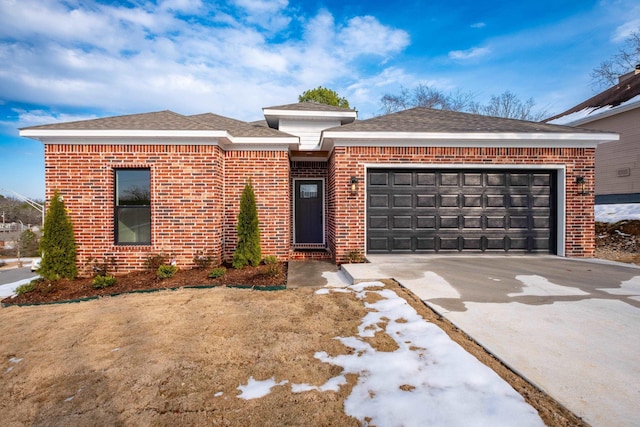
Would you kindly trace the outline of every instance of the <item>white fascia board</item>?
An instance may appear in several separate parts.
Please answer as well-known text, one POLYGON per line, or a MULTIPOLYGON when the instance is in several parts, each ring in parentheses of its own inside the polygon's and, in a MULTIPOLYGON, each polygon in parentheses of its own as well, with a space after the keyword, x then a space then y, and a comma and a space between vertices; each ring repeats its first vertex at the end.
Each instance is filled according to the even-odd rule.
POLYGON ((333 118, 342 119, 340 118, 353 119, 357 119, 357 111, 347 111, 343 112, 335 111, 317 111, 309 110, 311 111, 303 110, 284 110, 266 109, 263 110, 265 118, 267 116, 276 117, 280 119, 285 118, 297 118, 312 119, 317 118, 322 119, 333 118))
POLYGON ((482 133, 423 133, 401 132, 348 132, 332 131, 323 133, 323 149, 327 149, 326 144, 328 140, 332 140, 334 146, 407 146, 411 147, 420 146, 469 147, 528 147, 539 148, 556 147, 579 148, 594 148, 601 143, 619 140, 619 134, 615 133, 482 133))
MULTIPOLYGON (((640 107, 640 100, 634 102, 620 106, 608 109, 599 113, 597 112, 575 120, 564 123, 562 124, 566 126, 576 127, 585 124, 589 123, 609 117, 615 115, 623 113, 640 107)), ((562 117, 558 118, 562 120, 562 117)))
POLYGON ((109 145, 128 144, 154 145, 159 144, 192 145, 219 145, 226 149, 231 149, 237 145, 241 146, 245 149, 256 149, 256 147, 282 147, 287 150, 289 146, 298 143, 298 137, 234 137, 225 131, 186 131, 112 130, 62 130, 27 129, 19 131, 21 136, 39 140, 45 144, 52 143, 109 145))

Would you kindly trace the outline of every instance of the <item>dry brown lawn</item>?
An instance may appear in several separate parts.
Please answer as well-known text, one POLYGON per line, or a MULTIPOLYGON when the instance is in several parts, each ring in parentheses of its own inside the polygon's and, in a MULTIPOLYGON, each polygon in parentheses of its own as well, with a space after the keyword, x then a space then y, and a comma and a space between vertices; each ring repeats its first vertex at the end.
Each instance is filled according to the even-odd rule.
MULTIPOLYGON (((264 292, 224 288, 184 289, 146 294, 134 294, 71 304, 0 308, 0 418, 2 426, 43 425, 87 426, 104 425, 203 425, 262 426, 279 425, 340 426, 359 425, 358 421, 344 414, 343 403, 357 380, 355 375, 348 375, 348 384, 336 392, 311 391, 294 394, 289 386, 275 386, 267 396, 251 400, 240 399, 238 386, 246 384, 249 378, 321 385, 341 372, 339 367, 320 362, 313 354, 322 349, 331 355, 345 354, 351 351, 333 337, 357 335, 357 327, 366 313, 364 303, 351 293, 314 294, 314 290, 303 288, 272 292, 264 292)), ((408 292, 393 283, 387 283, 424 317, 440 324, 461 343, 510 382, 538 411, 548 425, 578 425, 579 421, 477 348, 473 350, 474 343, 437 317, 408 292)), ((369 342, 380 351, 393 351, 383 332, 369 342)))

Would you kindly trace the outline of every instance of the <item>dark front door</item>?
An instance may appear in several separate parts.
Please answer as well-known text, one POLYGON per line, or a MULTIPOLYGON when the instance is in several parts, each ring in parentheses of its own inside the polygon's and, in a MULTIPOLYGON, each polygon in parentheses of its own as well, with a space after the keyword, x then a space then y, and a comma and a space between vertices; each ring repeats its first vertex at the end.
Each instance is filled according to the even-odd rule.
POLYGON ((295 229, 294 244, 298 246, 322 246, 324 243, 324 238, 323 225, 324 221, 323 214, 323 180, 296 180, 294 188, 294 198, 295 208, 294 215, 295 229))

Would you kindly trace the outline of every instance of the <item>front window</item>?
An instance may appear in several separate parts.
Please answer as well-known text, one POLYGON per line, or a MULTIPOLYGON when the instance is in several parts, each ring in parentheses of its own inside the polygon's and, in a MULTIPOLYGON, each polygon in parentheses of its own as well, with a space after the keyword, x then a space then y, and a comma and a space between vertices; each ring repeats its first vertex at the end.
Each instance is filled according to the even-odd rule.
POLYGON ((115 222, 116 226, 115 235, 116 244, 151 244, 151 212, 150 169, 117 169, 115 173, 115 222))

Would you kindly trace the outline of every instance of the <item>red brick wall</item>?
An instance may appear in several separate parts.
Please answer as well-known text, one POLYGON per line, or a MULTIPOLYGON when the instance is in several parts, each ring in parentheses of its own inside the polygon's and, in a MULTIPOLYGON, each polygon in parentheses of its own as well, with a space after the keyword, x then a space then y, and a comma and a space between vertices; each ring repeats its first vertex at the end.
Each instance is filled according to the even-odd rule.
POLYGON ((523 164, 566 164, 566 234, 565 255, 571 257, 593 257, 595 248, 594 223, 594 149, 564 148, 483 148, 409 147, 336 147, 329 161, 329 186, 334 188, 329 193, 330 219, 328 224, 330 246, 338 263, 345 262, 347 252, 354 249, 365 251, 365 164, 377 163, 398 164, 402 163, 431 164, 498 164, 502 165, 523 164), (588 195, 580 195, 580 186, 575 183, 575 178, 578 174, 586 177, 588 195), (358 192, 355 196, 350 194, 349 188, 350 178, 353 174, 360 179, 358 192))
POLYGON ((288 260, 289 251, 290 213, 289 160, 288 153, 284 151, 227 151, 225 155, 225 169, 224 173, 225 191, 224 238, 223 258, 227 261, 231 261, 237 240, 235 228, 239 209, 241 195, 247 180, 251 178, 256 197, 261 234, 261 246, 263 256, 274 255, 280 260, 288 260))
POLYGON ((146 257, 163 252, 175 258, 179 267, 186 268, 193 266, 193 258, 199 250, 213 255, 215 261, 229 260, 235 246, 235 225, 241 192, 246 178, 250 172, 254 179, 262 232, 263 252, 285 258, 288 253, 289 208, 288 191, 288 158, 286 152, 223 152, 218 146, 178 145, 79 145, 45 144, 45 169, 48 200, 56 189, 62 194, 74 225, 79 258, 79 269, 87 275, 90 259, 113 258, 117 262, 117 274, 144 267, 146 257), (114 168, 133 168, 151 168, 152 226, 152 245, 114 245, 114 168))

